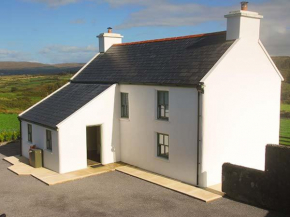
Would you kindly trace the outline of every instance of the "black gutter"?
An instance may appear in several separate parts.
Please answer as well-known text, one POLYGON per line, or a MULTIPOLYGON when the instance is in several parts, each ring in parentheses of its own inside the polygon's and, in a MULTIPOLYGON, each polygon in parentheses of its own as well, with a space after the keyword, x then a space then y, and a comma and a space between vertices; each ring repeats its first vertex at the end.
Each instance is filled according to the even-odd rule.
POLYGON ((202 82, 200 82, 197 88, 198 94, 198 102, 197 119, 197 170, 196 183, 197 187, 199 185, 199 181, 200 165, 200 141, 201 143, 200 134, 200 120, 201 116, 200 112, 201 108, 200 110, 201 105, 200 101, 201 97, 201 94, 204 94, 204 83, 202 82))
POLYGON ((46 127, 44 128, 48 128, 54 130, 58 130, 58 128, 56 127, 54 127, 43 124, 36 122, 26 119, 22 118, 23 117, 18 117, 18 119, 24 121, 35 124, 41 126, 46 127))
POLYGON ((183 84, 165 83, 156 83, 134 82, 125 82, 115 81, 110 82, 100 81, 79 81, 71 80, 70 83, 83 84, 111 84, 130 85, 139 85, 162 86, 180 87, 189 87, 198 88, 199 84, 183 84))

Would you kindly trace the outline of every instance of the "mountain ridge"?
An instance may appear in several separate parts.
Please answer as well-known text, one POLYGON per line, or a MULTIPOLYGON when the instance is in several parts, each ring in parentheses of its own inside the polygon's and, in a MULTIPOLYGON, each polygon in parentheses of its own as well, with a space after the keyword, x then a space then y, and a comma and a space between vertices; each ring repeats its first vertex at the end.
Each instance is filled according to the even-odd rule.
POLYGON ((37 74, 53 74, 71 72, 69 73, 74 73, 76 72, 83 67, 84 63, 69 63, 51 64, 47 64, 35 62, 20 62, 6 61, 4 62, 0 62, 0 76, 10 75, 37 74))

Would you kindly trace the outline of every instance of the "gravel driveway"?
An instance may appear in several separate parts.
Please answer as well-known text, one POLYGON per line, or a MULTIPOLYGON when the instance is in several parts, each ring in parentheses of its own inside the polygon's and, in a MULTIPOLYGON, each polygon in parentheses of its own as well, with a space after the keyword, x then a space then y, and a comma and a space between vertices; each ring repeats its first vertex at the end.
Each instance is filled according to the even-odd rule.
POLYGON ((247 205, 224 198, 218 200, 208 204, 192 198, 127 175, 117 172, 111 172, 79 180, 53 186, 47 186, 34 178, 30 176, 18 176, 6 169, 10 164, 2 160, 6 156, 15 155, 19 153, 19 143, 12 143, 0 147, 0 214, 6 213, 7 217, 34 216, 83 216, 133 216, 168 217, 172 216, 209 217, 255 216, 256 217, 287 216, 282 214, 247 205))

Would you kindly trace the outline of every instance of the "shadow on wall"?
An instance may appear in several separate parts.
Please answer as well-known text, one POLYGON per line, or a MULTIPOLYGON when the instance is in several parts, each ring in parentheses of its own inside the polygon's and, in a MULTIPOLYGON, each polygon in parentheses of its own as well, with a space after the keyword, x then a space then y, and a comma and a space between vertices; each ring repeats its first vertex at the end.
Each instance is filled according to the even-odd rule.
POLYGON ((201 173, 199 179, 198 177, 199 181, 199 185, 203 186, 204 187, 208 186, 207 185, 207 172, 206 171, 201 173))
POLYGON ((20 141, 18 140, 14 141, 12 141, 7 143, 0 146, 0 154, 1 154, 8 157, 8 156, 12 156, 19 155, 20 153, 20 141))
POLYGON ((119 124, 120 114, 120 99, 119 94, 120 96, 119 88, 118 84, 115 89, 114 100, 114 107, 112 125, 113 129, 112 130, 112 137, 111 150, 114 154, 114 162, 119 161, 120 161, 120 143, 119 145, 120 139, 120 131, 119 127, 120 123, 119 124))
MULTIPOLYGON (((227 197, 253 205, 279 211, 290 213, 290 147, 279 145, 266 145, 266 154, 265 171, 257 170, 228 163, 223 164, 222 173, 222 191, 226 193, 227 197)), ((270 214, 266 216, 271 216, 270 214)))

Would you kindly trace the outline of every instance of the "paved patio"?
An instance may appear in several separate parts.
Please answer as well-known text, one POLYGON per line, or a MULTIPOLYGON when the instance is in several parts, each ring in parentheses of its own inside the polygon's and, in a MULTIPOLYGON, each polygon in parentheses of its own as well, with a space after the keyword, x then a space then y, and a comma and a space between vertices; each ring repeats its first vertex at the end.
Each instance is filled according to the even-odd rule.
POLYGON ((120 162, 121 163, 116 163, 108 164, 103 166, 93 167, 89 166, 85 169, 80 170, 62 174, 53 171, 45 168, 35 168, 30 166, 28 158, 17 156, 12 156, 2 159, 14 165, 7 168, 13 172, 21 176, 26 175, 30 175, 48 185, 54 185, 59 184, 84 178, 91 176, 97 175, 108 172, 114 171, 118 167, 126 165, 120 162))
POLYGON ((205 202, 209 202, 213 201, 222 197, 222 196, 216 193, 211 192, 207 190, 183 183, 179 181, 146 171, 141 169, 121 162, 104 165, 99 164, 97 167, 93 166, 89 166, 85 169, 80 170, 62 174, 53 171, 43 167, 39 168, 35 168, 29 165, 29 160, 22 156, 17 155, 3 158, 3 159, 13 165, 9 166, 8 169, 18 175, 23 176, 30 175, 44 183, 50 186, 76 180, 117 170, 118 171, 144 180, 161 186, 200 200, 205 202))
POLYGON ((128 165, 116 168, 116 170, 124 173, 144 180, 161 186, 175 191, 186 195, 200 200, 206 202, 211 202, 218 199, 222 198, 222 196, 218 194, 190 185, 183 183, 179 181, 175 180, 156 174, 146 171, 139 169, 139 168, 128 165))
POLYGON ((44 217, 48 216, 69 217, 103 216, 118 217, 124 216, 128 217, 132 216, 148 217, 173 217, 178 216, 187 217, 243 217, 247 216, 264 217, 284 217, 290 215, 287 215, 263 209, 237 202, 224 198, 209 203, 205 203, 196 199, 125 174, 116 171, 73 181, 58 185, 49 186, 45 185, 31 176, 18 176, 6 169, 10 164, 2 159, 8 156, 13 156, 19 154, 19 143, 11 143, 0 148, 0 214, 5 213, 10 217, 29 217, 39 216, 44 217))

